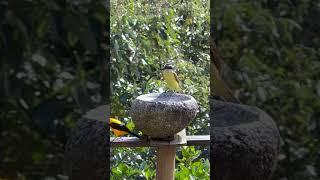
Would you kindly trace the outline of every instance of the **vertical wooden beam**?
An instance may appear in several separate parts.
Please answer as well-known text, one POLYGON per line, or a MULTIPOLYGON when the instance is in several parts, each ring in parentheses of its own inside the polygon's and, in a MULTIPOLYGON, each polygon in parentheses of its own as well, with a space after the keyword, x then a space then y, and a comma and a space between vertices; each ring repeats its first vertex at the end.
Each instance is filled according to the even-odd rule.
POLYGON ((156 147, 156 180, 174 180, 175 170, 175 161, 176 147, 179 146, 188 145, 187 138, 189 141, 189 145, 197 145, 197 141, 201 144, 205 143, 208 145, 210 141, 209 139, 209 135, 205 136, 195 136, 187 137, 185 129, 174 135, 174 139, 170 141, 148 140, 148 141, 141 139, 133 137, 124 137, 117 139, 111 138, 111 143, 110 141, 112 147, 156 147))
POLYGON ((174 180, 175 161, 176 147, 176 145, 165 145, 157 147, 157 159, 156 176, 156 180, 174 180))

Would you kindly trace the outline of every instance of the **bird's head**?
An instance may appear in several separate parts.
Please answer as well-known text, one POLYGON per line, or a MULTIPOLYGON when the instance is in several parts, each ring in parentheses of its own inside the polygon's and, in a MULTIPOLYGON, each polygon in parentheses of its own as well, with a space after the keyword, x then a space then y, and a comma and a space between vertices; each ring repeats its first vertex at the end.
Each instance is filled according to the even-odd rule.
POLYGON ((164 68, 161 70, 174 70, 174 67, 170 64, 165 64, 164 68))

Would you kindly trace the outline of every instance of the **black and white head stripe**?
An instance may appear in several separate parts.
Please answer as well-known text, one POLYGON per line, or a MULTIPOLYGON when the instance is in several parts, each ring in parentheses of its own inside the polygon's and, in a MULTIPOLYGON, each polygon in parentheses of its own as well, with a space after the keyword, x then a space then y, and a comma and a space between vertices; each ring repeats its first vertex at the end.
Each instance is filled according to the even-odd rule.
POLYGON ((174 69, 172 65, 170 64, 165 64, 164 68, 162 69, 172 69, 173 70, 174 69))

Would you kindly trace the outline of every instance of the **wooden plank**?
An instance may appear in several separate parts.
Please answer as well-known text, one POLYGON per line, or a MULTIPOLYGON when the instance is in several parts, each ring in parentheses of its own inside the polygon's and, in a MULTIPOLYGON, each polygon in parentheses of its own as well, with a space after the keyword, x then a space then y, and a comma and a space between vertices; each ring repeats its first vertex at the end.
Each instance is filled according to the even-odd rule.
POLYGON ((187 136, 186 138, 187 142, 187 146, 203 145, 210 145, 210 135, 199 135, 195 136, 187 136))
POLYGON ((148 142, 146 140, 142 140, 136 137, 122 137, 116 138, 110 137, 110 141, 111 147, 146 147, 150 146, 148 142))
POLYGON ((171 141, 165 141, 151 140, 150 142, 150 146, 154 147, 164 145, 180 145, 187 144, 186 135, 186 130, 184 129, 178 133, 174 135, 174 139, 171 141))
MULTIPOLYGON (((111 138, 110 137, 110 141, 111 147, 147 147, 158 146, 161 144, 157 143, 154 143, 154 141, 152 145, 151 141, 142 140, 135 137, 123 137, 119 138, 115 138, 117 139, 111 138)), ((195 136, 186 136, 186 138, 187 144, 176 144, 179 146, 185 146, 183 145, 190 146, 204 145, 206 146, 210 144, 210 135, 197 135, 195 136)), ((164 142, 160 145, 162 145, 167 144, 165 145, 170 145, 170 143, 166 142, 164 142)))

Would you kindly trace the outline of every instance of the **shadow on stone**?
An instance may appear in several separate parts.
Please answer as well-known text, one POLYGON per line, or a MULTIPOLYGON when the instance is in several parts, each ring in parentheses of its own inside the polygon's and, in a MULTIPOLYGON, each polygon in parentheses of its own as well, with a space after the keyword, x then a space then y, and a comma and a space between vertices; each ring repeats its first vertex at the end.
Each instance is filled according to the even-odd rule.
POLYGON ((68 175, 70 180, 96 180, 109 179, 110 171, 110 146, 109 128, 106 122, 107 122, 108 116, 110 112, 110 109, 108 105, 103 105, 105 106, 100 106, 86 113, 83 118, 78 120, 75 127, 72 130, 67 143, 65 147, 65 162, 64 166, 65 174, 68 175))
POLYGON ((213 126, 211 129, 211 151, 210 155, 211 161, 211 168, 213 176, 213 179, 226 180, 266 180, 270 178, 275 168, 279 151, 280 141, 280 136, 276 125, 271 117, 259 108, 244 105, 236 104, 210 99, 210 105, 211 109, 210 116, 211 125, 213 126))

